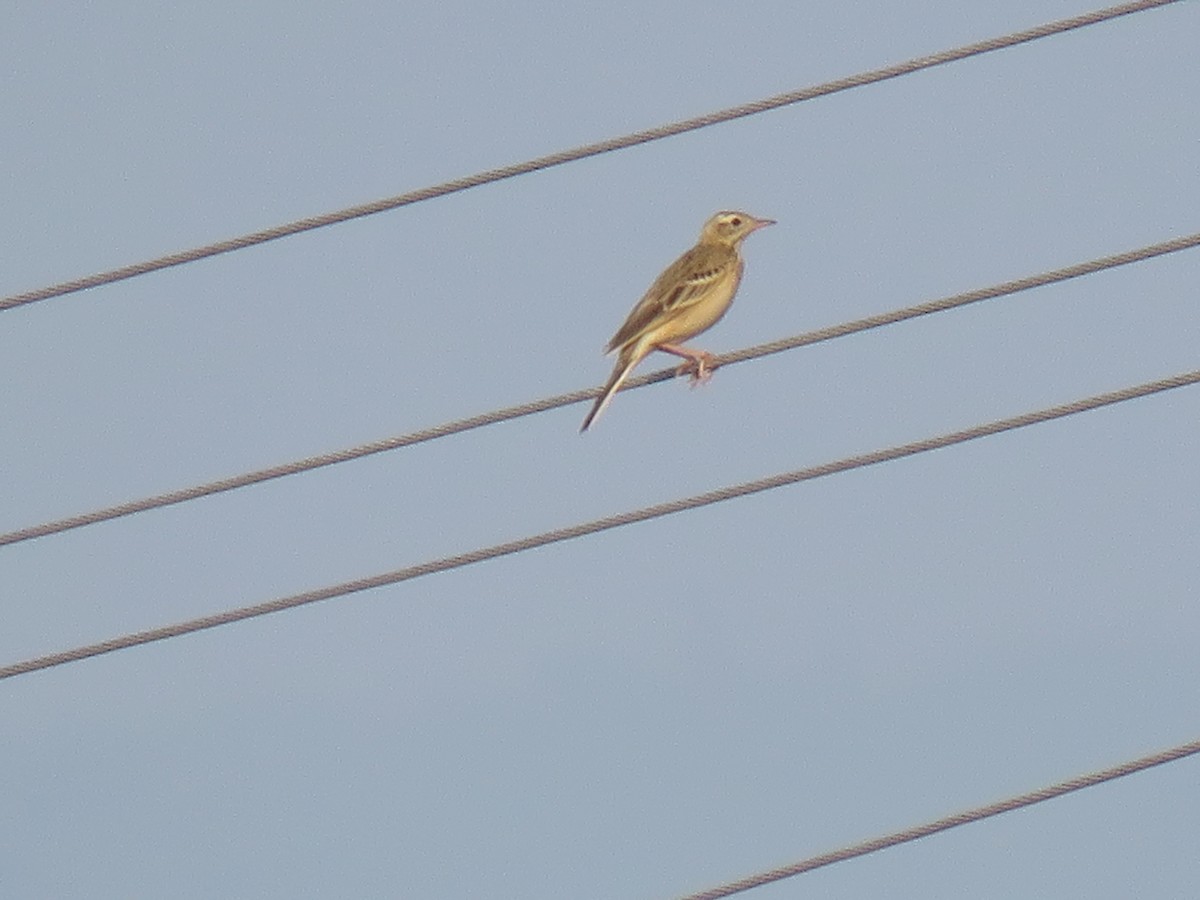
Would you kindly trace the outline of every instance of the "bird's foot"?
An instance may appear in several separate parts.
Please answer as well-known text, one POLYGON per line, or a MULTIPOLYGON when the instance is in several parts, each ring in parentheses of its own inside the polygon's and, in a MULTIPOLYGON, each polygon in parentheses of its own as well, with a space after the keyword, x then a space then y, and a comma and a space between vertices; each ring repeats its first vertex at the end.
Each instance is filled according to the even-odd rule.
POLYGON ((715 357, 711 354, 704 351, 693 351, 694 355, 690 356, 687 361, 678 367, 676 371, 677 376, 689 375, 691 387, 707 383, 711 378, 716 365, 715 357))

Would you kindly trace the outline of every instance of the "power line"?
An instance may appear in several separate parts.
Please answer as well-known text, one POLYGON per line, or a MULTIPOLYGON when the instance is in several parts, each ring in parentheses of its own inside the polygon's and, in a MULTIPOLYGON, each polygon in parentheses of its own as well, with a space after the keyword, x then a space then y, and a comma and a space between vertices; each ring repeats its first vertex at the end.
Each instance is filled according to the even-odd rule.
POLYGON ((1 311, 111 283, 374 214, 590 157, 661 139, 900 76, 1173 3, 1180 0, 1137 0, 936 53, 722 110, 482 172, 407 193, 306 218, 225 240, 0 299, 1 311))
MULTIPOLYGON (((0 547, 200 498, 393 450, 591 399, 598 395, 600 388, 587 388, 503 408, 428 428, 160 494, 0 534, 0 547)), ((714 367, 746 361, 891 324, 1075 278, 1200 245, 1200 232, 1174 239, 918 304, 716 356, 714 367)), ((628 379, 624 391, 673 378, 677 370, 669 368, 628 379)))
POLYGON ((686 498, 670 501, 379 574, 149 630, 142 631, 0 667, 0 679, 7 678, 198 631, 454 569, 516 553, 785 486, 941 448, 1200 382, 1200 370, 1193 371, 942 435, 730 486, 686 498))
POLYGON ((995 803, 973 809, 814 857, 789 865, 747 877, 716 888, 685 896, 679 900, 715 900, 799 874, 908 842, 950 829, 1055 798, 1200 753, 1200 739, 1103 770, 1084 775, 995 803))

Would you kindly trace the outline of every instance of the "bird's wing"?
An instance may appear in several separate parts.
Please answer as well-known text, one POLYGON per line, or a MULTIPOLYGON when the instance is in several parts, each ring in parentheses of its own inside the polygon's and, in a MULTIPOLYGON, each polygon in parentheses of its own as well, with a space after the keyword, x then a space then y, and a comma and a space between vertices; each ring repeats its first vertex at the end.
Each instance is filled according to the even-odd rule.
POLYGON ((736 265, 736 254, 725 247, 699 245, 687 251, 661 274, 632 311, 626 320, 607 345, 606 353, 628 344, 689 308, 706 295, 710 288, 729 273, 731 266, 736 265))

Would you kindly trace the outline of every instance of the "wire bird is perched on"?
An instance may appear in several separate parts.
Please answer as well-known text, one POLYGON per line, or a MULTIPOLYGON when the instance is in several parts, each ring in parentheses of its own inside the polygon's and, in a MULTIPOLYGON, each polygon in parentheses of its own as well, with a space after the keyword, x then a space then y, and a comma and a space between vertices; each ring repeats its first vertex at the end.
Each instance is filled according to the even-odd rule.
POLYGON ((603 411, 636 365, 653 350, 661 350, 687 359, 678 372, 691 374, 693 381, 707 380, 712 359, 711 354, 681 346, 679 342, 686 341, 716 324, 730 307, 741 279, 744 264, 739 252, 742 241, 753 232, 775 222, 736 211, 722 211, 710 218, 703 227, 698 243, 687 251, 658 277, 608 344, 605 353, 618 352, 617 361, 609 379, 581 427, 581 432, 587 430, 603 411))

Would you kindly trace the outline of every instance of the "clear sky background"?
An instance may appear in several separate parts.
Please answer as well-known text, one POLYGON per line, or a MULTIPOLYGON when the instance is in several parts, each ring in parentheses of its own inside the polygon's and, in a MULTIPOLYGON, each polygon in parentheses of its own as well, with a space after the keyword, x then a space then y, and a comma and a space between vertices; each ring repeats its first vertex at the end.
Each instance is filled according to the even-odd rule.
MULTIPOLYGON (((0 683, 0 893, 9 897, 671 897, 1200 737, 1198 387, 1188 389, 390 587, 49 670, 0 683)), ((0 530, 7 530, 603 382, 610 366, 599 351, 644 290, 718 208, 739 208, 780 221, 746 243, 747 274, 732 314, 696 344, 722 352, 1200 230, 1200 5, 1182 3, 1009 50, 106 287, 0 313, 0 530)), ((10 294, 1095 9, 1083 0, 702 3, 166 4, 10 4, 0 16, 0 292, 10 294)), ((620 395, 592 433, 578 435, 583 404, 321 471, 0 549, 0 664, 939 433, 1198 367, 1200 251, 1193 251, 724 369, 700 390, 676 381, 620 395)), ((753 892, 758 897, 1194 897, 1200 884, 1200 762, 1190 760, 753 892)))

